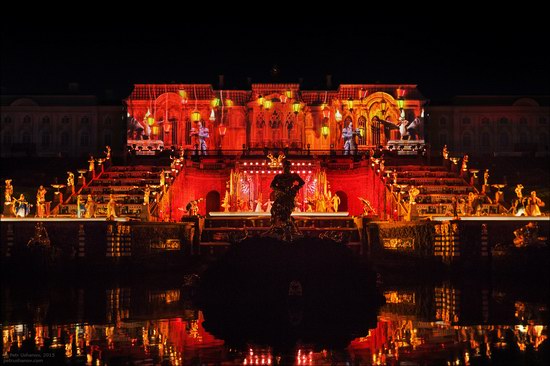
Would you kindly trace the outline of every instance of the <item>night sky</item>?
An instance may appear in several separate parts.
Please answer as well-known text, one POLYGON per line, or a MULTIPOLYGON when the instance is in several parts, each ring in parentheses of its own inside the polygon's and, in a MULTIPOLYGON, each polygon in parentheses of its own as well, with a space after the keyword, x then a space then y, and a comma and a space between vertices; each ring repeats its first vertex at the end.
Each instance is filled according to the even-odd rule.
POLYGON ((65 92, 68 82, 79 82, 81 92, 103 94, 106 89, 112 89, 116 97, 122 98, 128 95, 134 83, 211 83, 217 88, 218 74, 225 74, 225 88, 246 88, 248 76, 255 82, 296 82, 303 77, 303 87, 309 89, 325 89, 325 74, 333 75, 333 86, 343 83, 414 83, 432 101, 444 100, 458 94, 550 94, 550 59, 546 42, 548 31, 544 22, 513 21, 496 16, 471 18, 466 21, 446 21, 402 19, 384 22, 370 22, 351 20, 346 23, 321 22, 315 25, 296 22, 289 25, 246 21, 194 23, 190 22, 140 22, 125 20, 99 25, 92 21, 50 19, 26 22, 10 19, 2 22, 1 63, 1 87, 4 94, 65 92), (278 73, 272 73, 276 64, 278 73))

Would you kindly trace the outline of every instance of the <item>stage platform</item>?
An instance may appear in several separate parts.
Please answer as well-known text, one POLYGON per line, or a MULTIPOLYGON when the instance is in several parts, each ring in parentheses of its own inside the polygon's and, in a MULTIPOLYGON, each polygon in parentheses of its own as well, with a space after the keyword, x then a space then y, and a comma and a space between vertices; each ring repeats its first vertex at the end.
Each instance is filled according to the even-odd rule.
MULTIPOLYGON (((264 217, 271 217, 270 212, 210 212, 208 215, 211 217, 236 218, 264 217)), ((303 217, 308 218, 312 217, 315 218, 319 217, 319 218, 348 217, 350 212, 295 212, 291 214, 294 217, 303 217)))

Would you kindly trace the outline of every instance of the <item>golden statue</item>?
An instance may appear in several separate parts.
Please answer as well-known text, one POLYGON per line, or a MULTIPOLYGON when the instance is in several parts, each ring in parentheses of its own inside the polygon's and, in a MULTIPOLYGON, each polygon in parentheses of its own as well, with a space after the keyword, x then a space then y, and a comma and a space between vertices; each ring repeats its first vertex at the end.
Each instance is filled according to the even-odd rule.
POLYGON ((91 194, 90 193, 87 197, 87 200, 85 204, 85 218, 90 218, 95 217, 95 202, 93 199, 91 194))
POLYGON ((42 184, 40 186, 37 192, 36 198, 37 202, 36 203, 37 207, 36 216, 40 218, 44 218, 46 215, 46 201, 45 196, 47 191, 42 184))
POLYGON ((163 168, 160 173, 160 186, 164 188, 165 184, 165 171, 163 168))
POLYGON ((546 205, 545 204, 541 199, 537 197, 536 192, 537 191, 531 191, 530 196, 527 200, 527 204, 525 208, 525 211, 528 216, 541 216, 542 214, 540 210, 540 207, 544 207, 546 205))
POLYGON ((409 204, 416 204, 415 200, 416 198, 420 193, 420 191, 416 186, 412 185, 411 186, 409 190, 409 204))
POLYGON ((489 169, 486 169, 484 173, 484 185, 488 185, 489 173, 489 169))
POLYGON ((444 145, 442 153, 443 158, 445 159, 449 159, 449 152, 447 146, 448 145, 444 145))
POLYGON ((95 160, 93 156, 90 156, 90 159, 88 160, 89 164, 89 166, 88 170, 91 172, 93 172, 95 169, 95 160))
POLYGON ((463 159, 462 164, 461 170, 464 172, 468 171, 468 168, 467 167, 469 158, 468 155, 464 155, 463 159))
POLYGON ((70 190, 73 195, 75 191, 74 186, 75 185, 74 180, 74 174, 71 172, 67 172, 68 175, 67 180, 67 184, 68 190, 70 190))
POLYGON ((269 164, 268 162, 269 167, 273 168, 277 168, 282 166, 282 163, 286 156, 285 156, 281 151, 276 159, 271 153, 267 155, 267 159, 268 157, 270 160, 269 164))
POLYGON ((332 207, 334 211, 334 212, 338 212, 339 205, 341 202, 341 200, 339 196, 335 193, 332 197, 332 207))
POLYGON ((106 147, 106 151, 104 152, 106 155, 105 160, 110 160, 111 156, 111 148, 108 144, 106 147))
POLYGON ((5 204, 7 204, 10 202, 12 202, 13 191, 13 187, 11 184, 12 180, 11 179, 7 179, 6 181, 5 179, 5 204))
POLYGON ((230 206, 230 195, 228 191, 226 190, 224 198, 222 203, 221 206, 222 207, 224 208, 224 212, 229 212, 230 206))
POLYGON ((521 200, 523 199, 522 190, 524 188, 522 184, 517 184, 516 189, 515 187, 515 192, 517 196, 518 200, 522 201, 521 200))
POLYGON ((109 203, 108 201, 106 209, 107 207, 106 215, 108 220, 111 220, 117 217, 116 212, 116 201, 112 193, 109 197, 109 203))
POLYGON ((150 204, 150 189, 149 185, 146 185, 144 192, 143 204, 148 205, 150 204))

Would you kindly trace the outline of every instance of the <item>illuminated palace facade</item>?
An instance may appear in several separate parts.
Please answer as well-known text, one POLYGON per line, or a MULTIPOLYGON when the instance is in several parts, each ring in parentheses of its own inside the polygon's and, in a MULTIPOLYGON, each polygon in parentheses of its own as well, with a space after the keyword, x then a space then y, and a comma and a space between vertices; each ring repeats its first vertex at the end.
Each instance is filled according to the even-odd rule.
MULTIPOLYGON (((376 118, 396 123, 402 113, 409 121, 421 113, 425 100, 414 85, 342 85, 336 90, 300 90, 299 84, 252 84, 251 90, 214 90, 210 84, 172 84, 162 85, 138 84, 126 101, 130 120, 134 123, 148 124, 144 129, 150 129, 149 140, 160 142, 166 147, 173 146, 193 149, 195 143, 189 134, 199 120, 209 128, 208 149, 240 150, 244 147, 249 149, 280 148, 322 150, 343 150, 342 128, 352 123, 354 129, 358 129, 357 144, 360 150, 372 146, 385 145, 387 138, 399 139, 398 130, 393 130, 390 135, 385 134, 383 123, 376 122, 376 118)), ((129 129, 129 145, 134 140, 142 138, 129 129)))

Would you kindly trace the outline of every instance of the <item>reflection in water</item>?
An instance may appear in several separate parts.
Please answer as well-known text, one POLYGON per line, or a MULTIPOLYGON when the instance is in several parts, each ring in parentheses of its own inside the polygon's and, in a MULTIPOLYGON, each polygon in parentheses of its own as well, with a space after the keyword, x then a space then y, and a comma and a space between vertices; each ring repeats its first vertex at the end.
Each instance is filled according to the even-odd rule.
MULTIPOLYGON (((185 365, 214 364, 270 365, 285 364, 306 365, 359 364, 451 364, 456 365, 503 364, 543 365, 548 354, 546 294, 526 295, 507 288, 492 288, 476 284, 455 284, 447 282, 419 286, 387 285, 383 288, 386 301, 370 330, 365 329, 344 347, 325 337, 326 329, 334 329, 334 322, 361 318, 361 314, 322 314, 328 318, 324 322, 319 315, 310 315, 310 304, 289 304, 277 320, 286 319, 284 327, 266 318, 263 328, 275 327, 294 330, 288 336, 295 336, 315 324, 324 344, 308 343, 318 341, 318 335, 304 336, 304 343, 294 349, 281 352, 278 344, 251 343, 238 348, 214 337, 205 328, 218 330, 204 312, 193 303, 193 290, 183 285, 185 280, 176 278, 120 283, 98 283, 60 284, 59 280, 40 285, 3 283, 1 292, 2 356, 4 360, 39 358, 48 364, 76 361, 88 364, 125 364, 129 363, 185 365), (301 311, 301 323, 293 323, 292 307, 301 311)), ((248 308, 239 312, 240 321, 230 325, 235 328, 226 331, 237 335, 250 319, 248 308)), ((365 320, 370 318, 370 314, 363 314, 365 320)), ((228 304, 228 311, 236 309, 228 304)), ((342 336, 334 333, 335 340, 342 336)))

